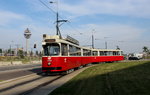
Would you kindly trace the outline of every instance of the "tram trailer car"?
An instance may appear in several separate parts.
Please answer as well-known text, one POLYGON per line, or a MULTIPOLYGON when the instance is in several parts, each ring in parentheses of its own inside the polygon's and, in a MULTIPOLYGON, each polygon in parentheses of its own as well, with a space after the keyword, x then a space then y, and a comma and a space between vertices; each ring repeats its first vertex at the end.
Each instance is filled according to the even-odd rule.
POLYGON ((43 47, 44 55, 42 58, 42 72, 46 73, 61 72, 66 72, 70 70, 74 70, 75 68, 79 68, 88 64, 98 62, 111 62, 124 60, 124 58, 122 54, 122 50, 118 50, 104 49, 93 49, 85 47, 83 47, 79 46, 79 42, 71 37, 70 36, 66 36, 68 37, 64 39, 57 35, 51 36, 44 34, 43 37, 42 45, 43 47))

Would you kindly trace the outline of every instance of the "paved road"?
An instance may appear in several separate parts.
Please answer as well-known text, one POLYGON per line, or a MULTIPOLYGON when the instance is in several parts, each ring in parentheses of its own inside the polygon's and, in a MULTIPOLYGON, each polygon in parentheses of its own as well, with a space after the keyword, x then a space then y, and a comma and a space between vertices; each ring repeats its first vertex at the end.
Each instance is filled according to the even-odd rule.
POLYGON ((4 66, 0 66, 0 73, 2 71, 6 71, 10 70, 19 69, 31 68, 34 67, 32 68, 39 66, 41 66, 40 62, 39 64, 29 64, 15 65, 10 65, 4 66))
POLYGON ((18 65, 14 66, 12 65, 4 66, 0 67, 0 81, 8 80, 11 79, 23 76, 35 73, 37 73, 41 72, 41 64, 29 64, 25 65, 18 65))

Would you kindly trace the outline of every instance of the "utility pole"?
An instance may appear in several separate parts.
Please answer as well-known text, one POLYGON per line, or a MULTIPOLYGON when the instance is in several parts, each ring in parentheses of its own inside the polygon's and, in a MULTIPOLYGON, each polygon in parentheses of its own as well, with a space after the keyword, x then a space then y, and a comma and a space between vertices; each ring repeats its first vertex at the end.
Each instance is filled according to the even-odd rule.
POLYGON ((104 37, 105 41, 105 49, 107 49, 107 43, 106 39, 111 37, 104 37))
POLYGON ((107 41, 105 41, 105 49, 107 49, 107 41))
POLYGON ((59 30, 58 22, 59 18, 58 17, 59 15, 57 11, 56 16, 56 35, 60 35, 59 33, 60 31, 59 30))
POLYGON ((94 50, 94 37, 95 29, 93 29, 92 32, 92 47, 94 50))
POLYGON ((92 47, 94 50, 94 37, 92 33, 92 47))
POLYGON ((18 53, 19 47, 21 45, 18 44, 16 44, 16 53, 18 57, 18 53))
POLYGON ((11 43, 10 46, 10 60, 11 64, 13 64, 12 61, 12 54, 11 43))
POLYGON ((11 64, 13 64, 12 57, 13 56, 12 49, 12 45, 11 44, 13 44, 13 41, 11 41, 10 47, 10 56, 11 64))
POLYGON ((50 1, 51 4, 56 3, 57 5, 56 20, 56 35, 57 35, 61 36, 59 37, 62 38, 61 33, 59 27, 64 23, 62 22, 67 22, 69 20, 59 20, 58 5, 58 0, 57 1, 57 2, 50 1), (61 24, 60 25, 60 23, 61 23, 61 24))

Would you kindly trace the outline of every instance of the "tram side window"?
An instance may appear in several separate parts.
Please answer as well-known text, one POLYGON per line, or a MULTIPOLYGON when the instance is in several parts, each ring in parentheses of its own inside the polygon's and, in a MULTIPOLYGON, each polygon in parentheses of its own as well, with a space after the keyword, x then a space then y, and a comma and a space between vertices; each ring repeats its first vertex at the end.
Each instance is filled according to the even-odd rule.
POLYGON ((88 56, 91 56, 92 55, 92 51, 90 50, 88 50, 88 56))
POLYGON ((93 55, 92 53, 93 56, 98 56, 98 52, 97 51, 93 51, 93 55))
POLYGON ((91 56, 91 51, 86 49, 83 49, 83 56, 91 56))
POLYGON ((113 55, 117 55, 116 51, 113 51, 113 55))
POLYGON ((77 56, 81 56, 81 49, 77 47, 77 56))
POLYGON ((77 47, 70 45, 69 46, 69 52, 70 56, 81 56, 81 49, 77 47))
POLYGON ((85 49, 83 49, 83 56, 87 56, 87 52, 89 52, 85 49))
POLYGON ((69 52, 70 56, 73 56, 74 54, 74 52, 73 54, 74 50, 73 46, 69 45, 69 52))
POLYGON ((123 55, 123 51, 121 51, 121 55, 123 55))
POLYGON ((69 46, 69 50, 70 56, 78 56, 78 52, 76 51, 78 51, 77 47, 70 45, 69 46))
POLYGON ((114 50, 113 55, 120 55, 121 52, 119 51, 115 51, 114 50))
POLYGON ((116 55, 119 55, 119 51, 118 52, 117 50, 116 55))
POLYGON ((113 52, 111 51, 107 52, 110 54, 107 55, 112 56, 113 54, 113 52))
POLYGON ((68 56, 68 51, 67 44, 61 44, 62 56, 68 56))
POLYGON ((107 51, 104 51, 104 55, 107 56, 108 55, 107 51))
POLYGON ((105 56, 104 51, 100 51, 100 56, 104 56, 104 54, 105 56))

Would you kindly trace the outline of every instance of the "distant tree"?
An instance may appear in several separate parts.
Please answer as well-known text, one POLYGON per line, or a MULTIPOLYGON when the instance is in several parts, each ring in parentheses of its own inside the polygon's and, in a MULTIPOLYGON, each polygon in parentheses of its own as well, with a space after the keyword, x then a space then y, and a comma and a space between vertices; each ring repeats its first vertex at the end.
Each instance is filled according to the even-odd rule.
POLYGON ((0 47, 0 56, 2 56, 2 49, 0 47))
POLYGON ((39 54, 37 50, 36 52, 36 56, 40 55, 39 54))
POLYGON ((150 53, 148 48, 149 47, 145 46, 143 48, 143 52, 147 55, 143 55, 147 58, 148 58, 148 54, 150 53))
POLYGON ((33 51, 31 51, 30 54, 30 56, 33 56, 33 51))
POLYGON ((0 53, 2 53, 2 49, 0 47, 0 53))
POLYGON ((27 56, 27 52, 25 50, 24 55, 27 56))
POLYGON ((8 48, 7 53, 9 53, 10 55, 11 51, 10 48, 9 50, 8 48))
POLYGON ((143 48, 143 52, 144 52, 148 54, 149 52, 149 50, 147 46, 144 46, 143 48))
POLYGON ((23 50, 19 50, 18 53, 18 54, 20 58, 24 58, 24 55, 23 50))
POLYGON ((15 50, 11 51, 11 54, 14 56, 15 55, 15 51, 13 51, 15 50))
POLYGON ((15 51, 11 49, 8 49, 7 52, 7 54, 11 55, 10 56, 14 55, 15 51))

